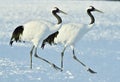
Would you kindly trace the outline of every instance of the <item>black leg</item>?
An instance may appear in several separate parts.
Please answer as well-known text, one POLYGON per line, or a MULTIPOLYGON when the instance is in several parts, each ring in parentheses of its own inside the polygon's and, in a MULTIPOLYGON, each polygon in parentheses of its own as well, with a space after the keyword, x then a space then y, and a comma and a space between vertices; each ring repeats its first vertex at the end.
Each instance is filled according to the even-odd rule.
POLYGON ((91 73, 97 73, 88 67, 78 59, 75 55, 74 48, 73 50, 73 58, 86 68, 87 68, 87 72, 88 71, 91 73))
POLYGON ((54 64, 43 58, 38 56, 37 53, 37 48, 35 48, 35 52, 34 56, 39 59, 42 60, 47 63, 51 65, 52 67, 53 65, 53 69, 54 67, 57 71, 58 70, 62 71, 63 70, 54 64))
POLYGON ((63 67, 63 59, 64 53, 66 49, 66 47, 64 47, 63 51, 61 53, 61 70, 63 67))
POLYGON ((35 46, 33 46, 30 52, 30 67, 32 70, 32 59, 33 51, 35 46))

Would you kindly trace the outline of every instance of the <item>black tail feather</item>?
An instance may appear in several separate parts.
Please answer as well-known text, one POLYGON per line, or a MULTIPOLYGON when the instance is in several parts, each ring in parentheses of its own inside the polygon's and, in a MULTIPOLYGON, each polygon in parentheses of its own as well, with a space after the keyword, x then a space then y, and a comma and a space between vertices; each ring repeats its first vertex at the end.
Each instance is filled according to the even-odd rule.
POLYGON ((12 47, 13 41, 10 41, 9 45, 10 43, 10 47, 11 45, 12 47))
POLYGON ((44 49, 44 48, 46 44, 47 43, 51 45, 56 43, 54 43, 55 36, 56 38, 59 32, 58 31, 50 35, 45 39, 44 39, 42 43, 41 48, 44 49))
POLYGON ((12 46, 13 42, 15 41, 17 41, 15 42, 20 41, 20 36, 23 32, 24 29, 23 26, 19 26, 13 31, 11 39, 9 44, 12 46))
POLYGON ((42 43, 41 48, 44 49, 45 43, 45 39, 42 43))

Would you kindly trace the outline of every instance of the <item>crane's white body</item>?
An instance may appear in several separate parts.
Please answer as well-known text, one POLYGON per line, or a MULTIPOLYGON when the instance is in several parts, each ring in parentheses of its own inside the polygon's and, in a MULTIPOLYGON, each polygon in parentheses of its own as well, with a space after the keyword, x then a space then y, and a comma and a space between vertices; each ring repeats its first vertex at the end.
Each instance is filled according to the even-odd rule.
POLYGON ((89 68, 76 57, 75 54, 74 47, 77 42, 89 31, 91 30, 95 22, 95 18, 94 17, 91 13, 93 11, 97 11, 102 13, 102 11, 96 9, 92 6, 90 6, 88 10, 87 8, 87 14, 90 16, 91 20, 90 24, 86 25, 88 24, 71 23, 70 23, 62 25, 62 27, 56 32, 50 35, 44 40, 42 44, 42 48, 44 48, 45 44, 45 43, 49 43, 49 44, 53 43, 54 45, 54 43, 58 44, 60 43, 64 45, 64 48, 62 52, 61 53, 61 68, 63 68, 63 59, 64 53, 66 49, 66 47, 69 47, 70 46, 73 52, 73 57, 74 59, 85 67, 86 67, 88 71, 92 73, 97 73, 95 72, 91 69, 89 68), (55 36, 54 40, 53 42, 49 40, 51 36, 52 37, 55 36))
POLYGON ((33 50, 34 52, 34 56, 46 62, 51 65, 56 69, 62 70, 54 64, 43 58, 38 56, 37 53, 37 48, 40 42, 41 42, 51 34, 55 32, 60 28, 62 24, 62 20, 60 16, 57 15, 57 13, 59 13, 68 14, 64 12, 56 7, 54 7, 54 10, 53 8, 52 13, 56 18, 58 22, 55 24, 52 23, 48 21, 41 20, 31 21, 22 25, 19 26, 13 31, 12 36, 10 40, 10 43, 11 47, 14 41, 18 42, 19 40, 19 42, 23 41, 26 42, 24 41, 32 42, 33 44, 32 48, 30 52, 30 67, 32 70, 32 60, 33 50))
POLYGON ((59 43, 64 45, 65 47, 70 46, 74 46, 87 32, 92 29, 93 23, 92 25, 82 24, 73 23, 69 23, 67 24, 61 25, 63 26, 59 29, 58 33, 59 32, 58 36, 56 37, 54 42, 58 44, 59 44, 59 43))
POLYGON ((35 20, 37 21, 32 21, 27 23, 23 25, 24 29, 23 34, 21 36, 21 40, 26 41, 30 41, 34 44, 32 45, 36 45, 34 46, 37 47, 38 43, 45 39, 47 36, 56 31, 60 28, 62 24, 54 24, 50 22, 46 21, 39 21, 35 20))

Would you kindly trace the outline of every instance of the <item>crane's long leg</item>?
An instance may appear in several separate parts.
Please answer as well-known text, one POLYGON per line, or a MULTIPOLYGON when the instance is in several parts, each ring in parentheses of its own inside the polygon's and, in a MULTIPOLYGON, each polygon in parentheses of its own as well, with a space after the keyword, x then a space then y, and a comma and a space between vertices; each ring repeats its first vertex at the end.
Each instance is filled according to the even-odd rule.
POLYGON ((75 53, 73 48, 73 58, 86 68, 87 68, 87 72, 88 71, 91 73, 97 73, 88 67, 75 56, 75 53))
POLYGON ((33 46, 30 52, 30 67, 32 70, 32 59, 33 51, 35 46, 33 46))
POLYGON ((66 49, 66 47, 64 47, 63 51, 61 53, 61 70, 63 67, 63 59, 64 53, 66 49))
POLYGON ((38 56, 37 53, 37 48, 35 48, 35 56, 34 54, 35 57, 44 61, 52 66, 57 70, 58 70, 62 71, 63 70, 54 64, 43 58, 38 56))

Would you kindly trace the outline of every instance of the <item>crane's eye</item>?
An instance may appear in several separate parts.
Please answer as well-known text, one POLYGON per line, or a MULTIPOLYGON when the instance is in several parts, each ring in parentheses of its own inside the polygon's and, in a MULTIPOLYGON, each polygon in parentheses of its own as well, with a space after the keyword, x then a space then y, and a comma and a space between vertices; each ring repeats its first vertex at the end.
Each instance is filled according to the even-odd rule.
POLYGON ((54 7, 53 10, 58 11, 60 10, 56 7, 54 7))
POLYGON ((89 6, 89 9, 93 9, 93 7, 91 6, 89 6))

